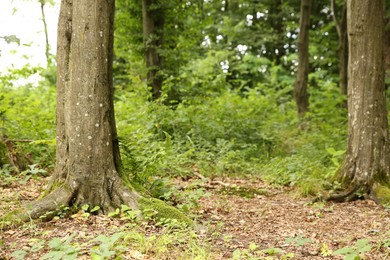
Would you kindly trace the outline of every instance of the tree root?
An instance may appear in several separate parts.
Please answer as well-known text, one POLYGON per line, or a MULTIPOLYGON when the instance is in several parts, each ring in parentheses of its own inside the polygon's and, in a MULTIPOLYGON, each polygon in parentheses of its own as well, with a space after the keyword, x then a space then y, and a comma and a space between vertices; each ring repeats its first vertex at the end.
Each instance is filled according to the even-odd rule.
POLYGON ((60 187, 49 194, 45 197, 31 203, 26 206, 25 208, 10 212, 4 216, 0 220, 0 228, 3 230, 9 229, 9 228, 23 224, 23 223, 41 218, 44 220, 49 220, 55 216, 59 209, 63 206, 69 205, 72 198, 72 192, 64 187, 60 187))
POLYGON ((312 203, 320 201, 346 202, 349 202, 361 199, 368 199, 373 201, 378 204, 386 204, 390 203, 390 189, 387 185, 383 185, 379 183, 375 183, 370 186, 363 184, 359 185, 355 183, 345 190, 344 191, 332 193, 326 196, 321 196, 314 199, 312 203))
POLYGON ((361 195, 358 194, 359 187, 356 185, 352 185, 350 188, 344 191, 337 193, 333 193, 324 198, 325 201, 344 202, 349 202, 357 200, 361 198, 361 195))
POLYGON ((103 194, 104 199, 100 201, 100 205, 90 205, 91 202, 84 200, 85 198, 80 193, 80 189, 73 189, 73 190, 66 185, 61 186, 55 189, 50 193, 48 195, 29 204, 25 207, 16 211, 11 212, 0 218, 0 229, 7 229, 14 226, 20 225, 26 222, 41 219, 39 220, 48 221, 57 215, 64 207, 79 206, 86 204, 93 206, 98 206, 101 208, 98 213, 106 214, 118 208, 122 205, 127 205, 136 211, 139 207, 137 202, 143 197, 135 191, 128 188, 122 184, 120 180, 115 180, 112 185, 111 188, 106 190, 103 194))

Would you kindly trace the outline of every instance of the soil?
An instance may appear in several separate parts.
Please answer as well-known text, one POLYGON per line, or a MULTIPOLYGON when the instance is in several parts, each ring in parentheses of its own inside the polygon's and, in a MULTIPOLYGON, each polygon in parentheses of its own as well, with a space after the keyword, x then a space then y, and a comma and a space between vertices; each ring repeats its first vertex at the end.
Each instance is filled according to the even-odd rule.
MULTIPOLYGON (((346 203, 310 203, 311 198, 298 197, 292 188, 270 186, 259 180, 220 178, 200 182, 196 178, 187 180, 175 180, 174 184, 184 190, 191 183, 195 183, 193 187, 207 191, 210 195, 200 198, 196 214, 198 218, 196 222, 205 227, 198 231, 198 236, 211 251, 207 259, 238 259, 239 252, 242 259, 343 259, 343 257, 331 255, 331 252, 344 247, 354 248, 356 241, 367 238, 370 242, 370 251, 360 255, 366 259, 390 259, 390 224, 390 211, 370 200, 362 200, 346 203), (272 252, 281 252, 272 256, 272 252)), ((32 244, 40 239, 48 241, 55 237, 65 237, 77 232, 77 236, 72 239, 79 244, 87 242, 101 234, 111 235, 123 228, 123 220, 105 216, 80 217, 76 214, 71 217, 66 217, 43 223, 28 223, 22 226, 6 230, 0 230, 0 259, 11 259, 11 253, 17 250, 25 250, 31 253, 24 259, 39 259, 46 251, 31 252, 32 244)), ((48 180, 30 179, 24 186, 17 184, 0 187, 0 216, 15 208, 39 197, 48 180)), ((181 255, 175 254, 158 258, 152 251, 142 253, 129 249, 123 259, 183 259, 181 255)), ((162 228, 148 224, 139 229, 147 236, 167 231, 162 228)), ((79 259, 90 259, 88 247, 79 252, 79 259)))

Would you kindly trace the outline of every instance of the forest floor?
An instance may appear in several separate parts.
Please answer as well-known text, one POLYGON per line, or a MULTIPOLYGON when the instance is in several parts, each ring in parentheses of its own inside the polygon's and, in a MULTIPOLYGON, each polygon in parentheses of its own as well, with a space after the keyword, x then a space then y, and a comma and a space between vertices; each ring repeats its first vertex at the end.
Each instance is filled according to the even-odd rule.
MULTIPOLYGON (((200 189, 209 195, 199 199, 197 208, 198 222, 204 227, 194 235, 190 232, 175 232, 171 229, 146 223, 139 225, 130 225, 119 218, 81 214, 75 214, 71 217, 60 218, 44 223, 28 223, 22 226, 7 230, 0 230, 0 259, 12 259, 11 254, 16 251, 20 256, 26 254, 25 259, 38 259, 46 254, 46 259, 55 259, 55 253, 78 251, 78 259, 91 259, 91 247, 97 248, 98 243, 95 238, 99 235, 113 238, 112 243, 101 238, 99 244, 121 251, 121 257, 116 259, 329 259, 344 259, 334 255, 334 251, 344 247, 352 254, 362 252, 361 256, 365 259, 390 259, 390 211, 369 200, 363 200, 347 203, 310 203, 310 198, 297 197, 292 188, 272 187, 259 180, 224 178, 199 181, 199 179, 175 180, 173 184, 186 190, 190 184, 193 189, 200 189), (132 232, 131 247, 128 239, 126 248, 119 247, 113 236, 118 232, 132 232)), ((0 187, 0 216, 23 203, 33 200, 39 197, 46 181, 30 179, 25 185, 16 184, 0 187)), ((104 251, 101 245, 100 250, 104 251)))

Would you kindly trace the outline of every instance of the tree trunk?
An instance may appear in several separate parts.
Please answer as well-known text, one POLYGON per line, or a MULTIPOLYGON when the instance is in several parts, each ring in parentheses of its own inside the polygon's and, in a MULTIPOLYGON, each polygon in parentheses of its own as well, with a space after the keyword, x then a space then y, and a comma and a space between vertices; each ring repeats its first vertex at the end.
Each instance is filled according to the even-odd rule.
POLYGON ((161 94, 163 79, 161 74, 162 64, 162 57, 158 50, 161 49, 163 40, 164 20, 163 9, 152 5, 161 5, 161 3, 154 3, 157 1, 151 0, 142 0, 143 22, 143 30, 145 50, 145 56, 147 72, 147 83, 150 88, 151 86, 152 96, 154 100, 159 98, 161 94))
POLYGON ((57 57, 58 61, 57 82, 57 134, 56 167, 50 184, 52 192, 47 196, 31 205, 29 213, 31 218, 36 218, 49 210, 55 210, 61 205, 81 205, 100 206, 101 212, 106 213, 117 208, 123 203, 137 209, 140 196, 134 191, 129 190, 123 186, 119 175, 120 167, 120 159, 114 117, 112 71, 114 0, 103 1, 89 0, 62 0, 58 28, 58 44, 57 57))
POLYGON ((343 13, 340 26, 340 32, 341 32, 339 40, 339 48, 338 52, 340 63, 339 73, 340 81, 340 86, 341 94, 346 95, 347 95, 348 91, 348 43, 347 22, 347 10, 346 5, 343 10, 343 13))
POLYGON ((45 36, 45 52, 47 63, 47 67, 50 67, 51 64, 50 49, 49 41, 48 36, 48 31, 47 26, 45 13, 44 9, 46 2, 46 0, 40 0, 41 8, 41 12, 43 25, 45 36))
POLYGON ((307 91, 308 80, 309 66, 309 36, 310 18, 311 4, 311 0, 302 0, 301 3, 300 28, 298 39, 298 65, 294 93, 297 106, 298 110, 298 114, 300 118, 304 117, 305 113, 309 111, 309 99, 307 91))
POLYGON ((344 3, 340 22, 337 17, 335 0, 331 0, 332 15, 334 20, 339 40, 338 54, 339 60, 339 77, 340 81, 339 85, 341 94, 346 96, 348 94, 347 90, 348 86, 348 44, 347 21, 347 9, 346 2, 344 3))
POLYGON ((284 47, 285 43, 285 33, 283 19, 283 4, 282 0, 275 0, 272 5, 271 8, 271 12, 273 15, 273 21, 271 21, 273 25, 274 30, 277 36, 276 37, 275 50, 273 55, 275 55, 275 64, 277 65, 281 65, 282 63, 282 58, 286 55, 286 51, 284 47), (277 54, 276 52, 277 49, 277 54))
POLYGON ((363 197, 371 198, 376 200, 389 199, 390 157, 388 126, 384 79, 384 54, 383 50, 384 22, 384 1, 347 0, 349 48, 349 80, 348 84, 349 136, 347 154, 340 176, 339 176, 346 189, 343 193, 330 195, 329 200, 348 201, 363 197))
POLYGON ((51 64, 50 51, 49 36, 47 30, 46 18, 45 14, 45 10, 46 0, 39 0, 39 1, 41 5, 41 11, 43 26, 43 30, 45 34, 45 52, 47 64, 48 68, 51 64))

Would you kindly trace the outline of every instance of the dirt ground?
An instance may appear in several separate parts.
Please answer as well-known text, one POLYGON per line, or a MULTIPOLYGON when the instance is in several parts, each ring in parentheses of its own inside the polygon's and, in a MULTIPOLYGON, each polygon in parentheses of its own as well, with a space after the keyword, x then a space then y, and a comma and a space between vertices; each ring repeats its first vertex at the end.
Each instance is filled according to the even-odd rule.
MULTIPOLYGON (((294 195, 293 189, 269 186, 259 180, 220 178, 203 182, 200 187, 211 194, 198 200, 197 220, 204 228, 198 232, 199 239, 207 244, 211 253, 206 258, 211 259, 343 259, 343 257, 332 255, 331 252, 344 247, 362 249, 354 244, 360 239, 369 239, 370 250, 361 255, 366 259, 390 259, 390 234, 385 235, 390 229, 390 211, 372 201, 362 200, 349 203, 310 203, 310 198, 300 198, 294 195)), ((61 218, 47 223, 31 224, 8 230, 0 230, 0 259, 13 259, 10 253, 21 249, 31 252, 33 242, 43 239, 47 241, 54 237, 64 237, 77 231, 77 236, 73 239, 79 244, 84 243, 101 234, 114 234, 124 225, 122 220, 108 217, 91 215, 87 218, 61 218)), ((36 199, 44 187, 44 181, 30 180, 25 186, 17 185, 0 188, 0 216, 24 202, 36 199)), ((142 254, 129 250, 122 259, 189 259, 178 254, 157 256, 147 252, 142 254)), ((163 232, 165 229, 149 226, 142 229, 146 236, 163 232)), ((24 259, 38 259, 45 251, 41 250, 30 254, 24 259)), ((185 180, 175 180, 175 185, 185 187, 195 179, 185 180)), ((87 249, 81 249, 78 259, 90 259, 87 249)))

